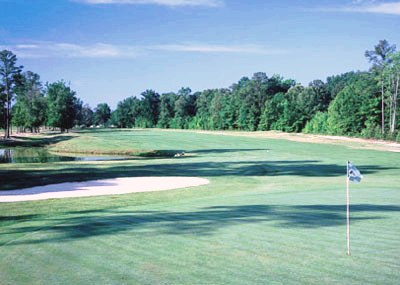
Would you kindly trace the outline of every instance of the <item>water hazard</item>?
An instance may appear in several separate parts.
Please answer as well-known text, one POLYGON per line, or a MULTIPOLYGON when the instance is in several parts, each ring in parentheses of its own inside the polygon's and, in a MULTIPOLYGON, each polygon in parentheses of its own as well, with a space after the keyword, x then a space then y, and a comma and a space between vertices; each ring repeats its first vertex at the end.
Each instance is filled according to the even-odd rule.
POLYGON ((0 163, 45 163, 52 162, 75 161, 91 161, 114 160, 124 160, 129 159, 128 157, 118 156, 77 156, 58 154, 54 154, 43 148, 12 148, 7 149, 0 149, 0 163))

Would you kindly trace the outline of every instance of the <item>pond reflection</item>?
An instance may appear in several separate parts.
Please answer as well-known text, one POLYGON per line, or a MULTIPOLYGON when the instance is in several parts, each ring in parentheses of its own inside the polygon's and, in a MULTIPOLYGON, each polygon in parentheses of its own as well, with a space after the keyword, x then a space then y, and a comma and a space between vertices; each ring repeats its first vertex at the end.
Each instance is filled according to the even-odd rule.
POLYGON ((11 149, 0 149, 0 163, 45 163, 52 162, 75 161, 90 161, 113 160, 125 160, 131 158, 119 156, 83 156, 61 155, 55 154, 50 152, 43 148, 13 148, 11 149))

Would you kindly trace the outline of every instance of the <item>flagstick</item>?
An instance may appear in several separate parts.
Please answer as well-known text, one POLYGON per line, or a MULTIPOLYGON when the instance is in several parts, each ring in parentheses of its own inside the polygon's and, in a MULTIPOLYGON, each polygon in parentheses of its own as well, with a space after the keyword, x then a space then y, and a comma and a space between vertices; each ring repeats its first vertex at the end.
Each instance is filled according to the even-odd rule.
POLYGON ((347 203, 346 204, 347 214, 346 212, 347 228, 347 254, 349 257, 350 253, 350 204, 349 185, 349 162, 347 163, 347 167, 346 184, 347 184, 346 199, 347 203))

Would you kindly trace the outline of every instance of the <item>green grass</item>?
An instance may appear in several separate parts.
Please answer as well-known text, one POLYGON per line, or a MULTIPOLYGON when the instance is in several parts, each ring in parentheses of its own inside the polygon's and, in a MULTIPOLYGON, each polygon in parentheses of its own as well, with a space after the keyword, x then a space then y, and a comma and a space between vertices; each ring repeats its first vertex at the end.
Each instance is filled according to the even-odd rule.
POLYGON ((193 132, 149 130, 127 131, 114 130, 83 133, 58 142, 54 147, 71 151, 77 148, 108 152, 131 149, 165 151, 185 151, 188 155, 181 158, 145 158, 123 161, 0 165, 0 186, 2 190, 59 182, 130 176, 196 176, 208 178, 212 183, 201 187, 161 192, 15 203, 0 205, 0 284, 260 284, 398 284, 400 277, 400 187, 399 154, 372 150, 359 150, 342 145, 312 144, 270 139, 202 134, 193 132), (364 174, 363 183, 351 185, 352 217, 352 256, 346 257, 345 196, 345 162, 350 159, 364 174))

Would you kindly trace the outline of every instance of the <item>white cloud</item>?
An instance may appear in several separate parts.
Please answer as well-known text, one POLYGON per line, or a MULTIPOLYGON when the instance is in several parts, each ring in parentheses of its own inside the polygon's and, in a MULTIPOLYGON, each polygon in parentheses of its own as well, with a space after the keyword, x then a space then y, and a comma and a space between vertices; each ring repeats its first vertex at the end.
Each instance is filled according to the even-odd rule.
POLYGON ((240 53, 263 54, 274 54, 283 53, 283 50, 269 49, 265 47, 258 45, 220 45, 198 44, 168 44, 164 45, 152 46, 151 49, 164 51, 177 52, 182 52, 205 53, 240 53))
POLYGON ((386 3, 380 3, 368 6, 362 7, 357 11, 361 12, 376 13, 387 14, 400 15, 400 2, 390 2, 386 3))
POLYGON ((71 0, 77 2, 94 5, 107 4, 151 4, 167 6, 202 6, 215 7, 223 5, 223 0, 71 0))
POLYGON ((135 55, 134 51, 129 51, 129 48, 119 47, 113 45, 105 44, 100 43, 92 45, 84 46, 74 44, 64 43, 58 43, 50 45, 44 47, 57 54, 63 55, 67 57, 78 57, 107 58, 130 57, 134 57, 135 55))
POLYGON ((352 5, 345 6, 339 7, 331 7, 329 8, 327 7, 316 10, 320 11, 343 12, 364 13, 387 14, 396 15, 400 15, 400 2, 387 2, 367 1, 360 0, 356 1, 353 1, 352 5))
POLYGON ((21 49, 33 49, 38 48, 38 46, 33 44, 19 44, 21 45, 16 45, 16 48, 21 49))
POLYGON ((29 43, 13 45, 1 46, 2 49, 8 49, 14 52, 18 57, 25 58, 134 58, 144 54, 167 52, 204 53, 231 53, 254 54, 262 54, 266 55, 277 54, 281 54, 287 52, 283 50, 272 49, 259 45, 220 45, 202 44, 186 43, 143 46, 114 45, 102 43, 98 43, 90 45, 81 45, 69 43, 37 42, 29 43))
POLYGON ((49 57, 70 58, 133 58, 138 56, 139 52, 136 48, 127 46, 117 46, 108 44, 98 43, 91 45, 80 45, 68 43, 39 42, 41 43, 27 44, 23 44, 13 45, 5 47, 17 54, 18 57, 27 58, 45 58, 49 57))

